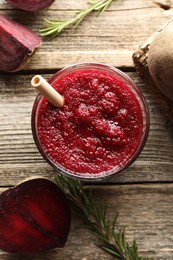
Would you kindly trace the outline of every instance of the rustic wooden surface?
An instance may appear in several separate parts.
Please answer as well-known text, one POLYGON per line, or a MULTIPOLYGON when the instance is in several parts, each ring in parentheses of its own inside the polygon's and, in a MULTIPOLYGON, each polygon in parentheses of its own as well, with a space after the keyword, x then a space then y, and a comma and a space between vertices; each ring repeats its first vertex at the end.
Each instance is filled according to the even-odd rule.
MULTIPOLYGON (((159 2, 164 4, 170 1, 134 0, 122 0, 118 5, 114 1, 111 6, 102 16, 98 17, 93 14, 87 17, 77 30, 67 29, 55 39, 43 39, 43 43, 25 70, 12 74, 0 72, 0 174, 1 178, 0 185, 0 192, 9 187, 14 185, 28 177, 32 177, 36 175, 48 177, 52 180, 56 173, 42 158, 38 152, 33 141, 30 124, 32 105, 37 93, 30 87, 30 81, 33 75, 38 72, 48 78, 55 72, 65 66, 79 62, 103 62, 118 67, 129 75, 138 85, 145 95, 149 108, 151 120, 150 133, 145 148, 133 165, 123 172, 105 181, 92 186, 94 197, 99 204, 100 199, 107 205, 110 218, 119 212, 118 224, 126 226, 127 237, 129 241, 136 239, 142 257, 150 256, 156 259, 173 259, 173 126, 162 113, 156 101, 138 76, 133 65, 132 54, 138 49, 139 45, 143 44, 150 35, 173 16, 173 6, 166 11, 154 2, 159 2)), ((28 256, 16 256, 0 251, 0 259, 5 260, 28 259, 38 260, 42 259, 77 260, 107 260, 112 258, 97 247, 95 236, 88 231, 81 220, 73 216, 71 229, 68 241, 64 249, 57 249, 37 255, 28 256)), ((49 9, 32 15, 26 12, 17 10, 4 2, 0 1, 0 14, 4 14, 22 23, 37 32, 42 26, 42 18, 64 18, 70 15, 70 11, 80 9, 86 6, 86 0, 56 0, 49 9)))

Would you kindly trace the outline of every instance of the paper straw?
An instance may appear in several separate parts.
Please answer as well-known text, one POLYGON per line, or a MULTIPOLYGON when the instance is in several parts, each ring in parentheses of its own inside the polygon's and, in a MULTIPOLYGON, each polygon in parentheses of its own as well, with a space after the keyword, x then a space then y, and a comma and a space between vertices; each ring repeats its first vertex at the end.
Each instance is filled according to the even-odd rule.
POLYGON ((49 100, 50 103, 57 107, 62 107, 64 104, 64 97, 59 94, 44 78, 40 75, 36 75, 32 78, 31 83, 31 85, 45 97, 49 100))

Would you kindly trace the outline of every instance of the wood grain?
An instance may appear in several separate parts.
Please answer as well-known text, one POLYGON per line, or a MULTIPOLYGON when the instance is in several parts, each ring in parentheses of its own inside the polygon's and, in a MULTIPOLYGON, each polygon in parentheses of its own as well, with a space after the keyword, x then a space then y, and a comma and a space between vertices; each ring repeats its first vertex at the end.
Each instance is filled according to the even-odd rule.
MULTIPOLYGON (((57 37, 53 39, 45 38, 43 39, 43 43, 25 70, 37 69, 58 69, 73 63, 84 62, 101 62, 120 67, 128 67, 133 66, 132 55, 135 50, 160 26, 170 18, 173 16, 173 9, 165 11, 151 1, 124 0, 118 4, 113 3, 109 9, 99 17, 94 13, 88 16, 76 30, 72 29, 68 29, 64 31, 57 37)), ((86 0, 78 1, 55 1, 51 8, 42 12, 32 14, 14 9, 6 4, 1 4, 2 8, 10 8, 5 10, 5 14, 9 17, 27 26, 37 32, 43 27, 43 20, 46 16, 47 19, 63 19, 71 16, 70 10, 77 8, 83 8, 86 4, 86 0)))
MULTIPOLYGON (((154 2, 156 1, 148 0, 144 0, 146 1, 140 0, 126 0, 121 1, 115 0, 109 8, 108 10, 110 11, 114 10, 118 10, 137 9, 148 8, 148 9, 152 8, 156 8, 159 6, 154 2)), ((53 5, 50 6, 45 10, 38 12, 41 13, 47 13, 48 10, 59 10, 63 11, 63 10, 67 11, 74 10, 74 11, 85 8, 87 5, 85 0, 77 0, 79 1, 71 0, 55 1, 51 4, 53 5)), ((16 10, 16 8, 6 2, 2 0, 0 2, 0 9, 3 10, 16 10)), ((164 3, 168 0, 162 0, 161 3, 164 3)), ((27 12, 21 11, 25 13, 27 12)))
MULTIPOLYGON (((0 93, 1 100, 0 105, 0 167, 1 183, 3 186, 8 185, 13 185, 27 177, 38 175, 52 177, 55 175, 55 171, 44 161, 37 150, 32 137, 31 126, 31 116, 32 106, 37 93, 30 85, 30 81, 33 75, 6 75, 1 76, 0 93)), ((173 143, 172 126, 166 123, 167 119, 162 115, 154 99, 146 90, 144 85, 134 71, 130 73, 127 73, 139 87, 146 97, 150 112, 150 119, 151 123, 150 132, 145 148, 136 162, 127 170, 109 179, 108 182, 126 182, 133 183, 138 182, 169 181, 173 180, 172 170, 173 164, 173 143)), ((51 74, 46 74, 44 78, 49 78, 51 74)))
MULTIPOLYGON (((173 7, 166 11, 152 0, 122 0, 118 5, 115 0, 102 16, 98 16, 94 13, 88 16, 76 30, 69 28, 53 39, 43 38, 43 43, 25 70, 12 74, 0 73, 0 187, 1 191, 20 182, 29 177, 38 176, 43 176, 53 179, 56 173, 43 159, 37 150, 32 137, 31 126, 31 112, 36 93, 30 85, 30 81, 34 74, 39 72, 47 79, 58 70, 73 63, 84 62, 102 62, 119 68, 126 72, 140 88, 145 96, 149 107, 151 125, 148 139, 144 149, 137 160, 125 171, 97 184, 86 184, 93 188, 93 195, 98 205, 101 200, 107 205, 110 219, 119 211, 118 224, 127 226, 127 237, 129 241, 136 239, 142 256, 151 256, 155 259, 173 260, 173 223, 172 219, 173 211, 173 126, 163 114, 155 99, 135 71, 132 56, 139 46, 148 39, 148 37, 173 16, 173 7)), ((108 260, 112 258, 94 245, 98 241, 85 227, 84 223, 73 215, 70 235, 66 246, 63 250, 56 249, 42 254, 27 256, 16 256, 0 251, 0 260, 48 260, 52 259, 67 260, 108 260)), ((46 10, 31 14, 14 8, 4 1, 0 1, 0 13, 5 15, 27 26, 37 32, 43 27, 43 19, 62 19, 71 16, 71 12, 86 7, 86 0, 57 0, 46 10)), ((165 1, 159 0, 158 2, 165 3, 165 1)))
MULTIPOLYGON (((96 186, 92 187, 93 198, 95 199, 98 206, 100 206, 100 200, 107 205, 108 218, 113 219, 117 212, 119 212, 118 225, 122 226, 126 226, 126 236, 130 244, 135 239, 138 245, 140 254, 146 257, 150 256, 156 259, 165 259, 170 260, 172 259, 173 245, 173 235, 172 237, 173 223, 172 219, 173 211, 173 184, 159 184, 141 185, 120 185, 96 186)), ((77 217, 73 215, 72 218, 72 224, 71 229, 67 243, 64 249, 55 249, 47 253, 29 256, 16 256, 2 252, 0 252, 0 259, 5 260, 5 259, 12 260, 46 259, 71 260, 109 260, 114 259, 98 248, 95 244, 97 241, 96 237, 85 227, 83 222, 77 217)))

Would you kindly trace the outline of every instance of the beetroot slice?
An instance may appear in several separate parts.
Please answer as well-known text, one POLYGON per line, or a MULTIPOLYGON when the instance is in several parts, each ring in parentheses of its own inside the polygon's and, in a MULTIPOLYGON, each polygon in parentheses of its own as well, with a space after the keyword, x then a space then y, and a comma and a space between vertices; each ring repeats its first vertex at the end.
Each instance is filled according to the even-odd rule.
POLYGON ((23 182, 15 187, 7 190, 0 195, 0 248, 1 250, 13 253, 30 253, 48 250, 57 247, 63 247, 66 242, 70 228, 71 218, 71 213, 67 198, 57 185, 49 180, 44 178, 38 178, 23 182))
POLYGON ((45 9, 51 5, 54 1, 55 0, 26 0, 28 1, 22 0, 6 0, 6 1, 19 9, 25 10, 28 11, 39 11, 45 9))
POLYGON ((10 72, 17 71, 23 69, 24 67, 29 61, 33 54, 39 46, 41 43, 41 38, 34 32, 20 24, 16 22, 9 19, 2 15, 0 15, 0 58, 0 70, 10 72))

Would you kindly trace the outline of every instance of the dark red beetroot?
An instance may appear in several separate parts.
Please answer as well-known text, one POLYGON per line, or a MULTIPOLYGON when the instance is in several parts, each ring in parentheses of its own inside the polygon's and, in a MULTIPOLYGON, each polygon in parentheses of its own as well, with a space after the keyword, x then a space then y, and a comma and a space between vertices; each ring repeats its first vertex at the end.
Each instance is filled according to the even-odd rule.
POLYGON ((26 0, 28 1, 22 0, 6 0, 7 2, 20 9, 28 11, 39 11, 45 9, 51 5, 54 1, 55 0, 26 0))
POLYGON ((8 252, 17 253, 28 253, 37 252, 50 249, 57 247, 64 247, 70 229, 71 215, 70 208, 67 200, 64 194, 56 184, 45 178, 38 178, 26 181, 18 185, 3 192, 0 196, 0 249, 8 252))
POLYGON ((0 15, 0 70, 3 71, 11 72, 16 71, 23 69, 26 64, 27 64, 34 53, 41 43, 41 38, 34 32, 20 24, 9 19, 2 15, 0 15))

